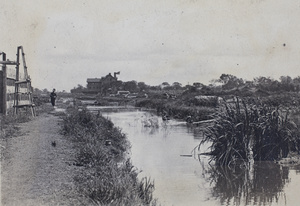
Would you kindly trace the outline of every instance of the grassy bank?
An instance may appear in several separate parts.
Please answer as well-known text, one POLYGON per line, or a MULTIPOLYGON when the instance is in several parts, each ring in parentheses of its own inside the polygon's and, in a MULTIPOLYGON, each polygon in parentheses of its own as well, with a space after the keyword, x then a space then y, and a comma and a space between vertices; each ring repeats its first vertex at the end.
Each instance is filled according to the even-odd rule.
POLYGON ((99 115, 94 115, 86 110, 78 111, 72 108, 68 110, 67 115, 63 121, 63 133, 71 139, 78 151, 75 165, 84 168, 81 174, 76 179, 77 184, 80 191, 91 199, 95 204, 102 205, 156 205, 152 198, 152 193, 154 189, 154 183, 147 178, 138 179, 138 170, 132 165, 130 160, 127 156, 130 145, 126 137, 119 128, 115 127, 112 122, 99 115))

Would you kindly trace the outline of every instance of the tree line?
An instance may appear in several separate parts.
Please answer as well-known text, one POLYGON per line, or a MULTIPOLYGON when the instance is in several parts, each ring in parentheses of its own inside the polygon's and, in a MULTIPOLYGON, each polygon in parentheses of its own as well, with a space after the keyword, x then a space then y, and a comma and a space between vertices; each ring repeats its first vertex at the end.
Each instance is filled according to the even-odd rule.
MULTIPOLYGON (((282 76, 277 80, 270 77, 266 77, 260 76, 255 78, 251 81, 245 80, 236 76, 229 74, 223 74, 217 79, 210 80, 210 84, 206 85, 200 82, 196 82, 184 86, 178 82, 168 83, 167 81, 163 82, 159 85, 154 86, 146 84, 145 82, 139 82, 134 80, 125 82, 121 81, 112 82, 108 85, 103 85, 106 91, 112 88, 116 88, 116 90, 126 90, 132 92, 143 92, 151 90, 182 91, 188 90, 193 91, 197 90, 207 94, 216 94, 222 91, 235 90, 242 90, 246 91, 252 88, 263 91, 268 92, 276 92, 280 91, 293 92, 300 92, 300 76, 293 78, 289 76, 282 76)), ((70 91, 72 92, 80 92, 87 88, 79 84, 70 91)))

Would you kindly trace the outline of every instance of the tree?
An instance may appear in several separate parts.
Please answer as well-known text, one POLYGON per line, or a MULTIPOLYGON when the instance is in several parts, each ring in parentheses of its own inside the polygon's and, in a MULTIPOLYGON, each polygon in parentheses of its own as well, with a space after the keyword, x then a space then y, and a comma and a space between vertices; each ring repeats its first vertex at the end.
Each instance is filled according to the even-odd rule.
POLYGON ((270 77, 265 77, 259 76, 261 77, 254 78, 253 83, 254 81, 254 86, 255 84, 258 89, 260 89, 270 91, 277 91, 281 87, 280 83, 276 80, 275 80, 270 77))
POLYGON ((167 82, 163 82, 161 85, 164 87, 169 86, 171 85, 167 82))
POLYGON ((149 86, 147 85, 143 82, 138 82, 138 84, 137 84, 140 91, 142 91, 146 90, 149 86))
POLYGON ((176 90, 181 89, 182 88, 182 84, 178 82, 174 82, 172 85, 172 87, 176 90))
POLYGON ((261 76, 260 77, 254 78, 254 84, 259 85, 265 85, 263 86, 271 85, 271 84, 274 80, 269 77, 265 77, 261 76))
POLYGON ((199 82, 195 82, 194 81, 193 86, 197 88, 201 88, 205 85, 199 82))
POLYGON ((77 89, 83 89, 84 87, 82 85, 78 84, 77 87, 77 89))
POLYGON ((118 80, 119 81, 115 81, 110 83, 112 91, 112 92, 116 93, 118 90, 122 90, 123 88, 122 89, 123 85, 123 82, 118 80))
POLYGON ((300 76, 298 76, 293 79, 293 83, 295 87, 295 90, 299 92, 300 88, 300 76))
POLYGON ((39 89, 37 88, 34 88, 33 91, 34 94, 39 95, 43 92, 39 89))
POLYGON ((71 93, 80 93, 85 89, 82 85, 78 84, 76 88, 75 86, 72 90, 71 88, 71 93))
POLYGON ((295 77, 293 80, 292 80, 294 84, 300 84, 300 76, 295 77))
POLYGON ((124 87, 124 91, 125 90, 132 92, 135 92, 137 89, 137 82, 133 80, 131 81, 125 82, 123 83, 124 87))
POLYGON ((292 91, 294 90, 294 86, 292 78, 289 76, 281 76, 280 78, 280 82, 283 90, 286 91, 292 91))
POLYGON ((281 83, 287 85, 292 83, 292 78, 289 76, 281 76, 280 79, 281 83))
POLYGON ((236 76, 228 74, 222 74, 219 79, 219 83, 220 81, 223 85, 223 89, 232 89, 236 87, 238 88, 240 86, 244 84, 244 83, 243 79, 239 78, 236 77, 236 76))
POLYGON ((152 90, 160 90, 160 86, 150 86, 149 89, 152 90))

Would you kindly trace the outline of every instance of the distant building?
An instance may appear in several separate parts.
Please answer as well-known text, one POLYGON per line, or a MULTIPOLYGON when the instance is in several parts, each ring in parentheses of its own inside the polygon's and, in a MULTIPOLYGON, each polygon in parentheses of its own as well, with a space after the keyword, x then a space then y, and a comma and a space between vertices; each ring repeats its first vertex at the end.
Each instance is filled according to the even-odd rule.
POLYGON ((101 88, 101 79, 97 78, 88 78, 87 81, 87 89, 90 90, 100 90, 101 88))
POLYGON ((98 93, 107 94, 105 93, 109 90, 112 90, 112 88, 114 85, 114 83, 118 81, 117 75, 121 73, 119 72, 114 72, 114 76, 110 75, 112 74, 110 73, 104 77, 100 78, 88 78, 87 81, 87 88, 86 93, 98 93))

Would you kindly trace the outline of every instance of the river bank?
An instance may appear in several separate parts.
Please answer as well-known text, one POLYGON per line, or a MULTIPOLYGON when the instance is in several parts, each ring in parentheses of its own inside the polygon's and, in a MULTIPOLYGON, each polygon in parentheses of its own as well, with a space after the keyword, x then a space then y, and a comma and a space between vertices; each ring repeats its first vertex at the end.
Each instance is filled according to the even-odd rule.
POLYGON ((110 121, 99 114, 94 114, 85 109, 79 110, 73 108, 69 108, 66 115, 63 119, 62 131, 69 140, 74 144, 77 151, 75 165, 84 168, 81 174, 76 179, 79 191, 84 194, 97 204, 102 205, 156 205, 156 201, 152 197, 152 193, 154 189, 154 183, 148 178, 138 179, 138 170, 133 166, 129 157, 130 143, 125 134, 110 121))
MULTIPOLYGON (((15 124, 14 128, 16 129, 12 136, 7 135, 5 138, 1 138, 1 205, 105 205, 141 205, 145 204, 142 199, 146 199, 146 193, 139 193, 139 191, 146 191, 152 183, 148 179, 138 180, 135 168, 131 165, 129 160, 121 164, 121 159, 119 154, 117 159, 107 154, 106 158, 98 159, 101 164, 108 160, 108 164, 100 165, 94 167, 88 162, 80 162, 81 152, 86 150, 89 144, 83 145, 81 141, 72 141, 72 137, 64 135, 61 132, 65 115, 58 108, 57 111, 50 111, 39 115, 28 122, 15 124), (111 200, 105 199, 105 196, 93 196, 96 189, 106 187, 104 191, 97 191, 113 198, 111 200), (118 200, 121 189, 126 196, 122 200, 118 200), (118 190, 112 193, 112 189, 115 189, 117 184, 119 184, 118 190), (95 184, 90 183, 97 183, 98 188, 88 187, 95 184), (101 180, 105 179, 108 185, 103 184, 101 180), (121 176, 116 171, 121 170, 123 176, 121 176), (115 188, 107 188, 112 185, 115 188), (136 195, 132 194, 135 190, 136 195)), ((115 147, 112 154, 116 155, 121 153, 115 147)), ((112 124, 107 123, 112 130, 112 124)), ((104 151, 103 156, 108 149, 99 151, 104 151)), ((109 132, 106 127, 102 129, 109 132)), ((108 146, 104 144, 102 149, 108 146)))
POLYGON ((2 149, 1 154, 1 205, 89 205, 90 201, 81 194, 77 192, 74 177, 81 172, 81 168, 76 167, 72 163, 74 160, 76 152, 70 142, 60 134, 60 127, 61 119, 53 113, 44 113, 27 122, 23 123, 17 124, 18 132, 13 136, 1 140, 2 149), (51 146, 52 141, 56 141, 56 147, 51 146))

